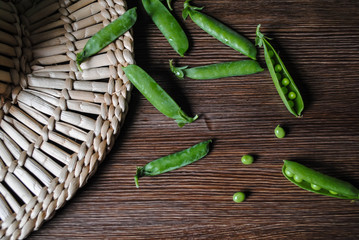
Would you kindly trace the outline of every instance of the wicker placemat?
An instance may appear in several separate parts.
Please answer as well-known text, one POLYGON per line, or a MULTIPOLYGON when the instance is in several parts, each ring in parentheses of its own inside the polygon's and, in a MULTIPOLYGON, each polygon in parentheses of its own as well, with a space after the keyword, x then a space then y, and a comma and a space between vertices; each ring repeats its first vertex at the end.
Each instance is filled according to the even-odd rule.
POLYGON ((124 74, 121 67, 134 63, 133 54, 133 38, 129 31, 86 62, 81 65, 83 72, 78 71, 75 63, 76 53, 81 51, 89 37, 124 13, 127 9, 125 0, 82 0, 78 1, 62 0, 16 0, 10 1, 0 0, 0 157, 0 211, 1 225, 0 238, 21 239, 40 227, 43 222, 51 218, 57 209, 63 206, 87 180, 94 172, 112 146, 119 132, 128 108, 128 103, 132 86, 124 74))

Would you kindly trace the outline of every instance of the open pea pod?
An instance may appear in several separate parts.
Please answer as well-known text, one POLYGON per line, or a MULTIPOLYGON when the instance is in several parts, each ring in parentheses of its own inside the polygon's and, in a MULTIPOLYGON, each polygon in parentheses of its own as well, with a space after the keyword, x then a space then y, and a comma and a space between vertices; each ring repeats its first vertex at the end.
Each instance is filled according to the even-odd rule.
POLYGON ((256 33, 256 45, 263 46, 264 50, 265 61, 278 93, 289 112, 296 116, 296 117, 300 117, 304 108, 304 103, 301 95, 293 79, 289 73, 279 55, 267 40, 267 38, 259 31, 260 25, 258 25, 256 33))
POLYGON ((316 193, 328 196, 344 199, 359 199, 359 190, 351 184, 347 182, 324 174, 314 170, 296 162, 284 160, 284 164, 282 170, 283 175, 290 181, 296 185, 306 190, 316 193))

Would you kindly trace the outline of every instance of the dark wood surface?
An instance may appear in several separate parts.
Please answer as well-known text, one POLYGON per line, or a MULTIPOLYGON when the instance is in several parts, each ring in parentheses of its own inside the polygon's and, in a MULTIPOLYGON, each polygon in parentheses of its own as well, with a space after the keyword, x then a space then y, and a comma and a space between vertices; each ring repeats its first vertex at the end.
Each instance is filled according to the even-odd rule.
MULTIPOLYGON (((174 1, 175 15, 183 25, 190 39, 191 47, 186 57, 179 59, 159 31, 145 14, 139 1, 129 1, 129 7, 138 5, 139 20, 134 30, 137 63, 158 81, 189 114, 200 114, 200 118, 194 123, 181 128, 153 108, 137 90, 133 91, 129 112, 123 129, 112 151, 86 186, 62 209, 38 231, 33 233, 28 239, 304 239, 359 239, 359 203, 319 195, 302 190, 285 179, 281 172, 282 159, 295 160, 330 175, 346 180, 359 188, 359 2, 355 0, 304 0, 297 1, 239 0, 193 1, 193 4, 205 6, 204 12, 219 19, 253 41, 257 24, 262 24, 262 32, 270 36, 305 98, 305 110, 302 118, 296 118, 287 111, 276 92, 268 71, 250 76, 198 81, 188 79, 178 80, 169 71, 168 60, 173 58, 178 65, 200 66, 206 64, 247 58, 213 39, 188 20, 182 22, 181 13, 184 0, 174 1), (136 167, 162 156, 184 149, 209 138, 214 139, 212 150, 207 157, 190 166, 157 177, 140 179, 140 189, 135 188, 133 177, 136 167), (272 132, 277 124, 282 124, 288 132, 286 139, 277 139, 272 132), (237 191, 245 191, 248 196, 245 202, 237 204, 232 201, 232 195, 237 191), (255 162, 247 167, 240 163, 241 156, 248 153, 255 156, 255 162)), ((264 66, 263 50, 259 50, 258 61, 264 66)))

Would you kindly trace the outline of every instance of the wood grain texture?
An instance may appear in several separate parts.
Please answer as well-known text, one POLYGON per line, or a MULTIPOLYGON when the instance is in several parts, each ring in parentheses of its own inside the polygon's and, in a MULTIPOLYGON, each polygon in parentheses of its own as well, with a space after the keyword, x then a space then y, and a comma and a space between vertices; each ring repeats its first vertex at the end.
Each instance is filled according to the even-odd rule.
MULTIPOLYGON (((281 1, 277 0, 238 0, 193 1, 193 4, 205 6, 204 12, 219 19, 254 42, 256 25, 262 23, 262 32, 273 38, 272 42, 279 52, 300 89, 305 101, 304 118, 295 118, 287 111, 276 92, 268 71, 249 76, 197 81, 188 79, 178 80, 169 72, 168 61, 173 58, 178 65, 198 66, 213 63, 247 58, 213 39, 193 24, 190 20, 184 21, 180 18, 184 0, 174 1, 175 15, 183 25, 190 38, 191 48, 185 58, 178 57, 155 26, 146 15, 138 0, 128 1, 130 7, 138 5, 139 21, 134 28, 136 60, 189 114, 201 114, 196 122, 181 128, 154 108, 134 89, 127 119, 121 135, 112 151, 85 188, 80 191, 72 200, 38 231, 33 233, 28 239, 279 239, 359 239, 359 205, 350 201, 326 197, 302 190, 285 179, 281 173, 282 159, 295 160, 330 175, 349 181, 359 187, 359 27, 359 2, 355 0, 300 0, 281 1), (157 177, 140 179, 140 189, 135 188, 133 177, 136 167, 162 156, 184 149, 208 138, 214 138, 212 150, 208 156, 192 165, 157 177), (232 201, 232 194, 237 191, 244 191, 249 195, 244 203, 237 204, 232 201), (273 132, 276 124, 281 124, 287 129, 287 138, 276 139, 273 132), (248 166, 240 164, 240 157, 247 153, 255 155, 255 162, 248 166)), ((263 53, 260 49, 258 61, 265 67, 263 53)))

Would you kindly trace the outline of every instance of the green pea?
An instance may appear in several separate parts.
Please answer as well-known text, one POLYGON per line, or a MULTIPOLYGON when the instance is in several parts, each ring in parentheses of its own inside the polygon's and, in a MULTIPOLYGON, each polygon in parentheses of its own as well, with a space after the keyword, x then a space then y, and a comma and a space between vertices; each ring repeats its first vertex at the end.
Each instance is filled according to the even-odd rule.
POLYGON ((281 83, 282 83, 283 86, 287 86, 291 83, 290 82, 288 78, 283 78, 281 83))
POLYGON ((246 165, 248 165, 252 164, 254 160, 253 156, 246 154, 248 155, 243 155, 241 159, 241 162, 246 165))
POLYGON ((146 73, 143 69, 136 65, 133 64, 123 68, 126 75, 130 81, 144 96, 150 103, 162 113, 166 116, 175 120, 180 127, 181 127, 188 123, 195 121, 198 117, 197 114, 194 118, 189 117, 186 113, 184 113, 175 101, 159 86, 153 78, 146 73))
POLYGON ((276 64, 274 69, 275 69, 276 72, 278 72, 282 71, 282 68, 280 64, 276 64))
MULTIPOLYGON (((152 20, 168 41, 172 47, 180 56, 184 56, 185 52, 188 50, 189 44, 188 39, 184 31, 178 22, 175 18, 169 11, 161 2, 160 0, 142 0, 142 3, 147 13, 151 18, 152 20)), ((170 7, 170 1, 167 1, 168 6, 170 7)))
POLYGON ((284 138, 286 134, 285 130, 279 125, 278 124, 274 131, 276 137, 279 138, 284 138))
POLYGON ((265 61, 275 86, 279 95, 287 109, 291 113, 296 117, 300 117, 304 108, 304 102, 301 96, 299 91, 281 59, 267 39, 259 30, 260 28, 260 23, 257 27, 256 36, 257 34, 256 41, 256 45, 262 47, 263 45, 264 51, 265 61), (287 92, 282 92, 286 90, 282 86, 289 88, 289 92, 294 92, 296 95, 295 102, 289 102, 286 95, 287 92), (278 72, 279 69, 281 69, 280 76, 278 72), (272 60, 275 59, 275 61, 272 60))
POLYGON ((292 100, 293 100, 297 97, 296 96, 295 92, 289 92, 288 94, 288 98, 292 100))
POLYGON ((290 100, 289 99, 288 104, 290 107, 294 107, 294 102, 290 100))
POLYGON ((296 162, 284 160, 282 171, 283 175, 290 181, 296 185, 306 190, 314 192, 319 194, 345 199, 359 199, 359 190, 349 183, 345 181, 329 176, 314 170, 296 162), (288 174, 289 171, 292 174, 288 174))
POLYGON ((286 176, 291 177, 295 176, 294 175, 292 172, 287 169, 285 169, 285 172, 286 176))
POLYGON ((300 176, 296 175, 294 175, 293 178, 295 182, 299 183, 303 181, 303 180, 300 176))
MULTIPOLYGON (((273 58, 274 55, 274 52, 271 50, 269 50, 268 53, 269 58, 273 58)), ((273 60, 274 60, 275 59, 273 59, 273 60)))
POLYGON ((311 186, 312 189, 317 190, 317 191, 321 189, 321 187, 317 185, 312 183, 311 186))
POLYGON ((237 192, 233 194, 233 201, 237 203, 240 203, 244 201, 246 197, 245 193, 241 192, 237 192))
POLYGON ((273 66, 274 65, 276 64, 275 59, 271 58, 270 60, 273 66))
POLYGON ((252 74, 257 73, 263 71, 263 69, 256 60, 245 60, 229 62, 225 62, 196 67, 192 68, 188 68, 188 66, 180 67, 176 67, 172 65, 172 60, 170 60, 170 69, 177 77, 181 78, 188 77, 192 79, 214 79, 226 77, 239 76, 252 74))
POLYGON ((191 147, 186 149, 157 159, 148 163, 143 167, 138 167, 134 178, 137 189, 139 186, 138 182, 139 178, 146 176, 154 176, 174 170, 190 164, 195 162, 204 157, 208 154, 209 150, 210 144, 213 140, 208 140, 199 143, 191 147))
POLYGON ((199 11, 203 8, 199 7, 192 6, 188 3, 192 0, 186 0, 184 4, 184 9, 182 13, 183 19, 186 19, 189 15, 193 22, 197 25, 203 30, 218 40, 228 46, 238 51, 256 61, 257 50, 253 43, 243 36, 221 22, 199 11))
POLYGON ((135 23, 137 19, 136 6, 126 12, 114 21, 110 23, 110 24, 103 28, 94 35, 86 42, 85 46, 81 52, 77 54, 76 59, 76 63, 79 70, 82 71, 80 64, 87 59, 101 50, 119 37, 129 30, 135 23))
POLYGON ((281 87, 281 90, 283 94, 287 94, 288 93, 288 89, 285 87, 281 87))

